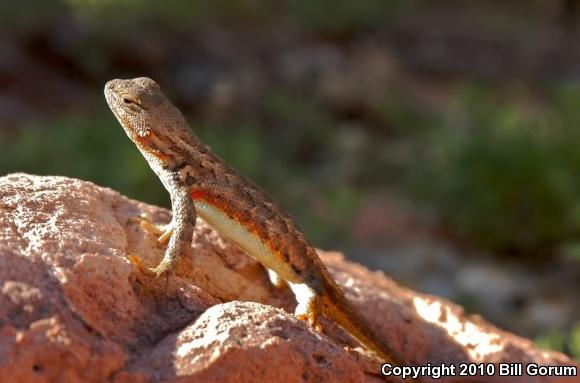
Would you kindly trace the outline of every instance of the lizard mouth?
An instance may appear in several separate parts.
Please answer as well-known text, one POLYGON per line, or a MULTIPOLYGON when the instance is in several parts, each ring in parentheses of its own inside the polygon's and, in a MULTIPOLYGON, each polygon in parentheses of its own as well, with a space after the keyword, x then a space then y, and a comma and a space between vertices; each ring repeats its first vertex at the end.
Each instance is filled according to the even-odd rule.
POLYGON ((143 142, 144 139, 148 138, 151 134, 150 129, 145 126, 139 126, 135 127, 130 121, 126 115, 119 115, 118 118, 120 122, 123 127, 135 141, 143 142))
POLYGON ((124 98, 120 92, 119 85, 125 80, 115 79, 109 81, 105 84, 104 91, 105 99, 111 110, 130 138, 134 141, 140 141, 150 135, 150 130, 147 126, 138 124, 136 125, 131 122, 130 113, 127 112, 123 102, 124 98))

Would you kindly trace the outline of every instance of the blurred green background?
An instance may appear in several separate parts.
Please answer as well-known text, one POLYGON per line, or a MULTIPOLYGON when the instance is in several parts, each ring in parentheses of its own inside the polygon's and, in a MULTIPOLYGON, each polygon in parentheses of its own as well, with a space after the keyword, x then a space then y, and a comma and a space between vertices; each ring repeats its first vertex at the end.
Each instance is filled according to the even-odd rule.
POLYGON ((334 0, 287 1, 243 0, 192 1, 85 0, 48 1, 2 2, 0 16, 0 174, 18 171, 69 176, 94 181, 146 202, 168 206, 167 194, 110 113, 101 94, 104 83, 111 78, 152 76, 186 115, 194 131, 226 160, 270 192, 296 219, 315 245, 338 250, 419 290, 448 297, 505 328, 580 358, 580 149, 580 34, 578 1, 430 1, 334 0))

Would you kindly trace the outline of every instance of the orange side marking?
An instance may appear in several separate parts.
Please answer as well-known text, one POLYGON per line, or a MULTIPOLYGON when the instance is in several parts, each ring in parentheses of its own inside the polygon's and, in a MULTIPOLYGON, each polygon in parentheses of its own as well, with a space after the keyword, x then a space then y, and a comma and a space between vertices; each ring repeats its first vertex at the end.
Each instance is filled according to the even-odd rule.
POLYGON ((199 189, 193 189, 191 193, 192 199, 204 201, 220 210, 245 228, 251 233, 257 236, 268 248, 275 255, 281 260, 284 258, 280 252, 273 246, 273 242, 267 235, 257 228, 253 221, 242 221, 238 213, 228 205, 224 199, 211 194, 206 191, 199 189))
POLYGON ((169 156, 156 147, 154 147, 152 143, 154 138, 156 138, 155 134, 149 133, 147 136, 143 137, 136 135, 136 139, 143 148, 149 153, 153 155, 162 161, 167 160, 169 156))

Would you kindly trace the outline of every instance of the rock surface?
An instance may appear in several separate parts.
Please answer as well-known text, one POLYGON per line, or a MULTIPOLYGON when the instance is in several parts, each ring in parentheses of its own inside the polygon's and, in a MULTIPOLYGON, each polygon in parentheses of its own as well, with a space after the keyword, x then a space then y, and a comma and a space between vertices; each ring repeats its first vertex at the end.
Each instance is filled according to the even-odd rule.
MULTIPOLYGON (((193 243, 172 277, 157 280, 139 273, 128 260, 128 255, 136 256, 148 265, 155 265, 163 257, 163 248, 157 245, 156 239, 128 220, 144 211, 157 222, 169 222, 168 211, 129 199, 112 190, 74 179, 13 174, 0 178, 0 376, 4 381, 25 382, 273 382, 367 382, 382 381, 377 363, 363 354, 351 339, 331 323, 323 321, 325 334, 317 333, 291 315, 295 304, 291 293, 272 288, 261 266, 221 238, 202 221, 198 222, 193 243)), ((320 252, 321 257, 357 309, 390 344, 412 365, 472 362, 513 362, 552 365, 574 365, 564 354, 536 349, 532 342, 500 330, 478 317, 465 315, 461 308, 437 297, 420 294, 401 287, 382 274, 348 262, 338 253, 320 252)), ((573 382, 579 378, 525 376, 509 378, 510 382, 573 382)), ((437 380, 426 377, 422 381, 469 382, 507 381, 496 377, 449 377, 437 380)))

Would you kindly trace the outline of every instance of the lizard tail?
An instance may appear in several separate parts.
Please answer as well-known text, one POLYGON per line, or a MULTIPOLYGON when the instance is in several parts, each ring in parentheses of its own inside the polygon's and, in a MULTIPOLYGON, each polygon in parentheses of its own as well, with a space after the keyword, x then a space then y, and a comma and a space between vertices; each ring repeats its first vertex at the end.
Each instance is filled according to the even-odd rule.
POLYGON ((324 315, 337 323, 349 333, 366 348, 373 352, 385 363, 389 363, 395 366, 402 366, 402 358, 399 357, 398 353, 394 350, 373 331, 366 321, 359 317, 338 286, 330 281, 326 281, 322 298, 322 311, 324 315))

